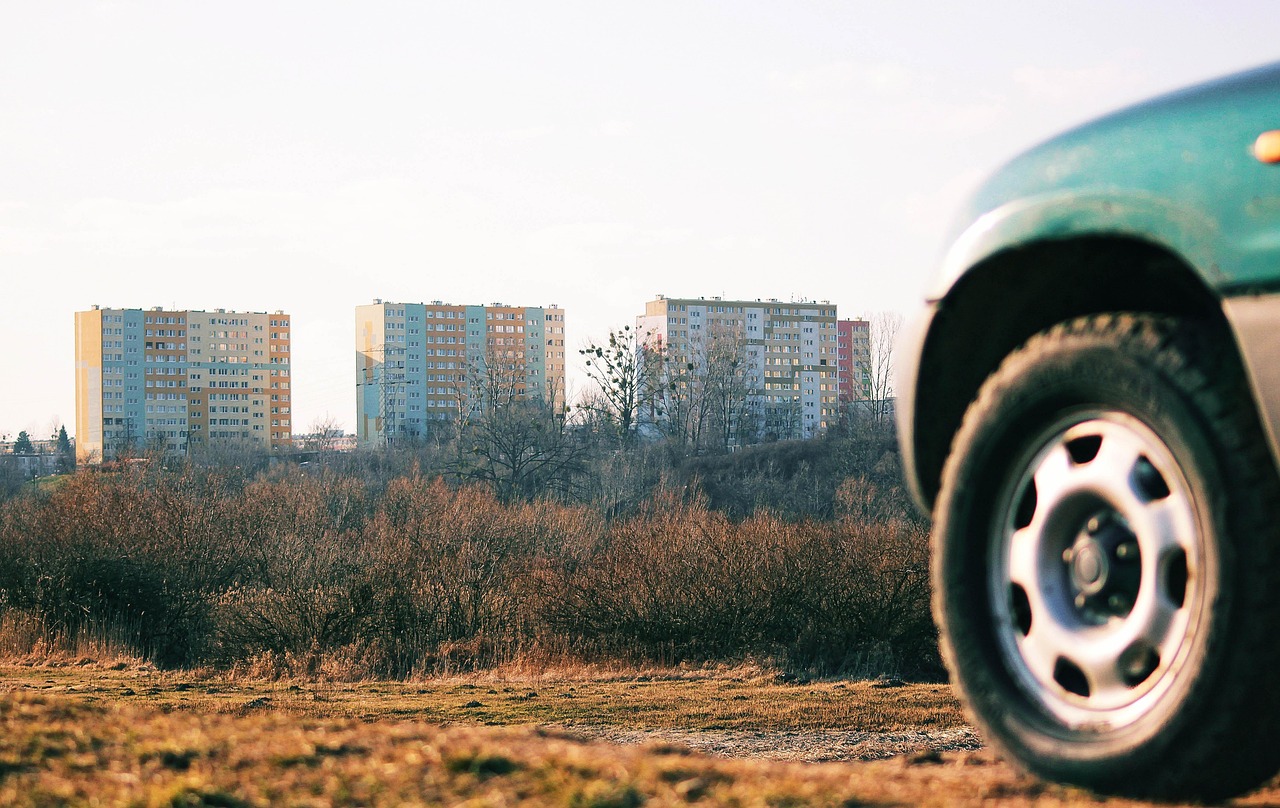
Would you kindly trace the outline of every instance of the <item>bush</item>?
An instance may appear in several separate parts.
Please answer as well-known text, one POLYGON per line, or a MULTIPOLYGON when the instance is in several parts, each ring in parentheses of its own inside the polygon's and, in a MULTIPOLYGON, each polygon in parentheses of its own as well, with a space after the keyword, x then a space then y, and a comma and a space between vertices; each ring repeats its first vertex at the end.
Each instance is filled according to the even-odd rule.
POLYGON ((714 508, 697 487, 664 487, 642 504, 624 505, 615 497, 608 513, 546 501, 501 503, 487 488, 454 486, 413 471, 378 482, 353 473, 276 471, 249 481, 234 473, 188 467, 171 471, 154 466, 105 473, 80 472, 55 491, 20 496, 0 511, 0 615, 20 615, 50 638, 106 631, 134 653, 165 665, 203 665, 317 675, 401 677, 508 662, 570 657, 677 663, 769 657, 818 672, 936 676, 937 654, 928 611, 924 526, 893 505, 902 493, 878 474, 851 477, 830 494, 832 518, 818 520, 756 508, 739 521, 714 508))
POLYGON ((159 474, 139 471, 109 477, 82 472, 51 493, 32 495, 9 502, 0 515, 0 605, 40 616, 48 634, 76 635, 93 625, 126 625, 134 627, 127 639, 135 651, 165 664, 183 664, 200 659, 209 635, 209 609, 212 598, 233 580, 244 553, 234 531, 225 531, 225 516, 237 499, 229 478, 209 473, 159 474))
POLYGON ((670 662, 740 658, 751 653, 781 658, 796 666, 822 672, 891 673, 932 677, 940 673, 930 612, 924 534, 912 520, 867 524, 849 519, 828 523, 787 521, 763 512, 737 523, 710 509, 700 495, 683 500, 669 492, 636 517, 615 526, 581 564, 564 566, 549 588, 547 619, 555 628, 595 653, 670 662))

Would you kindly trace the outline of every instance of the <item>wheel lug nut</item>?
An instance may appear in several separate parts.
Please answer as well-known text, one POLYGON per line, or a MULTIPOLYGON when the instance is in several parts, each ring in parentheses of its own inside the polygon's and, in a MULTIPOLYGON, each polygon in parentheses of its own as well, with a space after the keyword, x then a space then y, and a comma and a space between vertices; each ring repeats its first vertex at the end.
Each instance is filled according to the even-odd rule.
POLYGON ((1146 680, 1158 668, 1160 660, 1159 656, 1153 649, 1139 645, 1128 648, 1120 659, 1121 674, 1130 686, 1134 686, 1146 680))
POLYGON ((1094 516, 1089 519, 1086 525, 1086 532, 1092 535, 1097 534, 1100 530, 1102 525, 1100 517, 1094 516))
POLYGON ((1077 609, 1084 609, 1087 604, 1087 598, 1085 594, 1081 593, 1076 595, 1074 602, 1077 609))
POLYGON ((1074 548, 1068 548, 1063 551, 1062 556, 1062 561, 1068 564, 1072 563, 1074 556, 1074 548))
POLYGON ((1136 559, 1139 554, 1139 549, 1136 542, 1125 542, 1118 545, 1115 550, 1115 558, 1122 560, 1127 560, 1136 559))

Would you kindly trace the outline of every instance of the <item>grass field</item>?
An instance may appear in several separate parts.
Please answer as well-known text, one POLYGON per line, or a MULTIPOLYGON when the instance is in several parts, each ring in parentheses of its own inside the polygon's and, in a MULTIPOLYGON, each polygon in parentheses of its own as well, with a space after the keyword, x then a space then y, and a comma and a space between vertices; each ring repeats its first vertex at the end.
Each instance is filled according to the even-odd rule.
POLYGON ((621 672, 580 669, 529 674, 496 672, 479 676, 403 682, 295 682, 168 672, 123 663, 116 669, 70 663, 57 666, 0 666, 0 690, 74 695, 79 701, 211 713, 239 714, 261 708, 301 717, 358 719, 367 722, 404 718, 433 723, 625 726, 632 729, 753 730, 846 729, 873 732, 926 728, 947 730, 965 722, 948 686, 911 684, 887 688, 872 682, 821 681, 798 684, 782 681, 772 672, 749 669, 694 671, 621 672))
MULTIPOLYGON (((632 673, 590 671, 490 674, 478 677, 407 682, 328 683, 273 681, 156 671, 144 665, 0 666, 0 805, 514 805, 601 806, 678 805, 805 806, 1005 804, 1088 805, 1099 802, 1086 793, 1043 784, 1019 774, 987 752, 917 752, 882 761, 813 764, 706 756, 672 743, 620 745, 589 740, 601 728, 630 731, 675 729, 689 733, 775 733, 779 739, 820 730, 854 732, 948 731, 964 724, 957 705, 946 687, 841 681, 785 682, 765 671, 750 669, 632 673)), ((1247 802, 1268 805, 1268 792, 1256 795, 1247 802)))

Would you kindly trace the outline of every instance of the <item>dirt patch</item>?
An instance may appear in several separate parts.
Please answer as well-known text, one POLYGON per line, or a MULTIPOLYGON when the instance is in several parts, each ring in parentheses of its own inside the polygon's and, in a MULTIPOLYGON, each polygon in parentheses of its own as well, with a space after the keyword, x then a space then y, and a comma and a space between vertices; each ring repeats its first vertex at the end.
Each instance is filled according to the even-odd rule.
POLYGON ((618 744, 676 744, 698 752, 727 758, 781 760, 816 763, 824 762, 881 760, 902 755, 937 755, 945 752, 974 751, 984 748, 982 741, 971 727, 931 731, 871 732, 840 730, 800 731, 771 731, 713 730, 685 731, 668 729, 633 730, 610 726, 579 726, 565 729, 569 734, 592 740, 600 740, 618 744))

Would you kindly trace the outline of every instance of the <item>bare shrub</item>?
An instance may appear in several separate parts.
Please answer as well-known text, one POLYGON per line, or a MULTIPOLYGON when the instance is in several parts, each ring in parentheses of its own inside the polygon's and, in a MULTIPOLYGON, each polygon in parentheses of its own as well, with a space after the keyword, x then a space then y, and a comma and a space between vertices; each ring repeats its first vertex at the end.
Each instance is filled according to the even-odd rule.
POLYGON ((192 470, 176 476, 155 470, 136 470, 117 475, 77 474, 50 494, 23 498, 8 504, 0 518, 0 604, 41 616, 48 635, 74 636, 101 626, 132 626, 124 640, 136 654, 171 665, 199 659, 208 631, 209 596, 221 590, 234 575, 240 549, 218 521, 225 502, 233 493, 232 481, 217 473, 192 470))
POLYGON ((370 524, 368 549, 380 587, 381 636, 400 672, 467 668, 494 662, 499 649, 534 645, 543 633, 534 573, 549 558, 562 554, 566 545, 598 531, 598 520, 590 513, 545 502, 503 505, 483 488, 449 489, 443 482, 414 477, 394 482, 370 524))
POLYGON ((267 651, 305 655, 350 642, 367 616, 369 595, 361 593, 362 566, 352 545, 359 543, 368 504, 364 486, 358 480, 330 475, 318 477, 298 475, 289 478, 258 481, 250 485, 228 515, 228 528, 243 539, 245 551, 237 576, 219 593, 214 603, 215 642, 210 655, 222 663, 267 651))
MULTIPOLYGON (((826 493, 832 516, 819 521, 754 505, 740 520, 714 508, 696 485, 661 485, 661 463, 650 453, 651 466, 627 470, 620 454, 598 492, 600 508, 574 507, 546 500, 504 501, 487 486, 457 486, 414 470, 374 480, 363 470, 275 470, 248 481, 234 471, 143 465, 112 473, 78 473, 55 491, 19 496, 0 509, 0 654, 83 653, 130 655, 166 665, 209 665, 262 675, 336 678, 405 677, 545 660, 593 662, 607 659, 667 664, 768 658, 815 671, 933 676, 937 669, 936 647, 928 612, 924 525, 901 510, 891 454, 826 493), (633 476, 657 488, 648 499, 632 499, 622 490, 633 476)), ((761 454, 760 479, 775 460, 761 454)), ((796 476, 808 461, 797 456, 796 476)))
POLYGON ((835 523, 792 523, 762 512, 736 524, 708 507, 701 496, 680 497, 668 491, 637 516, 611 528, 600 547, 574 569, 566 565, 552 582, 546 604, 548 621, 586 648, 605 655, 626 655, 662 662, 732 658, 752 653, 778 656, 803 667, 827 671, 937 675, 938 663, 929 613, 923 530, 911 520, 870 524, 848 518, 835 523))

